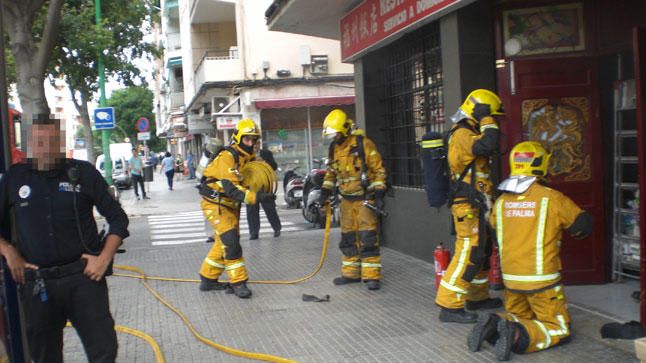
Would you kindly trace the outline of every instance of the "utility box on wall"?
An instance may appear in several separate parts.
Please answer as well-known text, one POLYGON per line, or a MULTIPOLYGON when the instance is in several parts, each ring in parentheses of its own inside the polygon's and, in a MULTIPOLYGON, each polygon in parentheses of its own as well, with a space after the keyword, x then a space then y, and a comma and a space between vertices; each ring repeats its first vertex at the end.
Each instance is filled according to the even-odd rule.
POLYGON ((326 55, 312 55, 311 58, 311 71, 310 69, 311 74, 327 74, 328 72, 328 56, 326 55))

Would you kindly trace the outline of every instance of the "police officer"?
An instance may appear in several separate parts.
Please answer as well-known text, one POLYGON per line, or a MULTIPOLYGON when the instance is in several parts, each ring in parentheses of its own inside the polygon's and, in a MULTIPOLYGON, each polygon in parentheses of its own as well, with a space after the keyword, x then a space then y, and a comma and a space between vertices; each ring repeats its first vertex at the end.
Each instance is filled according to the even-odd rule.
POLYGON ((128 235, 128 218, 119 204, 110 194, 106 182, 90 163, 64 158, 64 144, 59 121, 43 117, 35 119, 30 129, 28 158, 25 163, 12 166, 0 181, 0 252, 5 258, 12 276, 20 286, 21 303, 25 314, 31 359, 36 362, 62 362, 63 329, 69 319, 82 340, 89 362, 114 362, 117 354, 117 342, 113 320, 109 308, 108 288, 104 277, 119 246, 128 235), (102 241, 97 232, 97 227, 93 214, 95 206, 109 224, 106 238, 102 241), (10 213, 14 214, 16 229, 12 235, 10 213))
POLYGON ((456 234, 455 253, 440 283, 435 302, 441 307, 439 318, 441 322, 475 323, 477 318, 475 313, 465 311, 465 306, 470 310, 499 307, 503 304, 499 298, 490 298, 488 292, 488 261, 491 249, 490 239, 487 233, 486 215, 492 201, 492 181, 490 164, 498 153, 499 147, 499 130, 497 122, 492 116, 503 114, 501 101, 497 95, 487 90, 479 89, 470 93, 452 119, 454 123, 448 142, 448 159, 452 181, 452 190, 451 211, 456 234))
MULTIPOLYGON (((260 222, 260 217, 259 213, 261 205, 270 224, 274 232, 274 237, 279 237, 282 229, 280 218, 277 212, 275 200, 271 199, 267 201, 254 204, 246 204, 247 214, 247 218, 250 234, 250 240, 255 240, 259 238, 260 222)), ((269 149, 260 149, 260 144, 259 142, 254 146, 255 160, 259 161, 263 161, 269 165, 273 170, 277 170, 277 164, 274 159, 273 154, 269 149)))
POLYGON ((522 353, 539 351, 569 341, 570 333, 570 321, 560 273, 561 267, 560 250, 563 230, 581 240, 592 232, 592 216, 578 207, 571 199, 559 192, 546 186, 544 179, 547 174, 550 156, 540 143, 532 141, 518 143, 509 155, 511 176, 498 187, 503 193, 495 204, 489 221, 496 231, 500 255, 502 276, 506 288, 504 295, 506 312, 499 315, 487 314, 480 316, 468 339, 469 350, 479 351, 483 340, 495 342, 495 352, 499 360, 508 360, 511 352, 522 353))
POLYGON ((328 114, 323 125, 323 136, 331 140, 327 169, 321 191, 320 203, 324 204, 337 186, 342 197, 340 207, 341 217, 341 241, 339 246, 342 252, 342 263, 341 276, 334 279, 334 285, 342 285, 364 281, 369 290, 376 290, 380 289, 381 271, 381 264, 378 229, 378 217, 374 210, 363 204, 367 203, 379 210, 383 210, 386 185, 386 172, 380 155, 374 143, 360 133, 352 132, 352 122, 342 110, 336 109, 328 114))
POLYGON ((273 194, 261 192, 254 192, 241 185, 242 179, 239 170, 254 157, 254 146, 260 137, 259 129, 252 119, 244 119, 237 124, 233 134, 231 145, 219 152, 217 156, 206 168, 203 175, 203 182, 200 187, 201 201, 201 207, 205 217, 215 232, 215 242, 202 264, 200 271, 201 283, 199 289, 203 291, 232 289, 234 294, 240 298, 249 298, 253 294, 246 284, 248 277, 240 243, 239 223, 241 203, 250 204, 276 199, 273 194), (229 279, 229 284, 218 281, 219 277, 225 270, 229 279))

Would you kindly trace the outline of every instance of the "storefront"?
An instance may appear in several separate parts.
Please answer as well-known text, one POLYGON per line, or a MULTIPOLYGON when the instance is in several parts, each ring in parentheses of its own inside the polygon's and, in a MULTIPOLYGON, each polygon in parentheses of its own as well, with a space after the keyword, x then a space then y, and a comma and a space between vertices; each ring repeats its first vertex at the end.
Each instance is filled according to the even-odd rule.
MULTIPOLYGON (((340 25, 337 32, 345 61, 354 63, 357 92, 356 118, 382 151, 393 189, 386 201, 390 216, 383 221, 384 244, 390 247, 430 262, 436 244, 452 245, 448 211, 431 209, 426 203, 417 143, 425 132, 447 130, 450 125, 448 116, 454 113, 470 91, 479 88, 493 89, 501 96, 506 112, 501 128, 503 132, 501 144, 502 177, 508 175, 507 156, 512 146, 523 140, 540 140, 553 154, 550 165, 550 183, 571 197, 595 217, 595 233, 585 240, 563 239, 562 250, 565 282, 571 284, 596 284, 622 279, 639 279, 646 267, 646 227, 643 215, 646 204, 641 196, 646 190, 644 125, 646 121, 642 83, 644 78, 646 2, 635 0, 543 1, 489 0, 467 1, 388 1, 364 0, 339 15, 340 25)), ((307 23, 309 14, 295 14, 286 9, 279 13, 284 19, 270 19, 270 27, 297 29, 298 22, 307 23)), ((642 301, 642 323, 646 320, 646 304, 642 301)))

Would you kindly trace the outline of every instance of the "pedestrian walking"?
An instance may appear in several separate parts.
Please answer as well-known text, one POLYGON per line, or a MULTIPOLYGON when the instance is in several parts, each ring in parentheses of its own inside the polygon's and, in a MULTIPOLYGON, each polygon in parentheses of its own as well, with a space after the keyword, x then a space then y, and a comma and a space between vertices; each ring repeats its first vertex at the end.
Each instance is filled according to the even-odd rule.
POLYGON ((114 362, 117 354, 117 340, 114 321, 109 308, 108 286, 104 277, 110 270, 111 262, 123 239, 128 236, 128 218, 118 202, 110 195, 108 186, 96 168, 87 162, 65 158, 64 149, 65 143, 59 120, 35 118, 28 130, 28 162, 13 165, 0 180, 0 254, 5 258, 12 277, 19 285, 20 304, 25 317, 30 359, 35 362, 63 362, 63 329, 69 319, 81 339, 88 362, 114 362), (110 225, 105 238, 100 239, 93 213, 94 206, 110 225))
POLYGON ((165 173, 169 190, 173 191, 173 182, 175 170, 175 161, 170 152, 166 152, 164 157, 161 162, 161 166, 160 173, 165 173))
POLYGON ((481 315, 468 338, 468 348, 473 351, 479 351, 484 340, 494 343, 496 356, 501 361, 509 360, 511 352, 522 354, 546 349, 569 341, 571 332, 569 315, 560 272, 562 267, 560 255, 563 230, 579 240, 585 238, 592 232, 593 220, 591 215, 578 207, 570 198, 546 185, 545 180, 548 170, 550 156, 540 143, 533 141, 520 142, 513 148, 509 157, 511 176, 500 184, 498 188, 503 194, 496 201, 489 221, 496 231, 502 276, 506 288, 504 292, 505 312, 497 315, 491 314, 481 315))
MULTIPOLYGON (((261 205, 274 232, 274 237, 279 237, 282 229, 280 218, 277 212, 275 200, 271 199, 269 200, 254 204, 246 204, 247 215, 247 219, 250 235, 250 240, 256 240, 259 238, 260 224, 260 205, 261 205)), ((273 170, 277 170, 277 164, 274 159, 271 151, 267 149, 260 149, 260 144, 258 141, 254 146, 255 159, 267 163, 273 170)))
POLYGON ((250 119, 244 119, 237 124, 232 137, 232 145, 220 151, 204 171, 204 182, 200 184, 201 206, 204 215, 215 231, 215 242, 203 262, 200 271, 201 283, 199 287, 201 291, 215 290, 224 290, 231 286, 235 295, 240 298, 248 298, 253 294, 246 286, 248 276, 240 244, 239 223, 241 203, 253 204, 275 198, 272 193, 255 192, 242 186, 239 170, 254 157, 254 147, 260 136, 259 130, 255 122, 250 119), (229 285, 218 281, 219 277, 225 270, 229 280, 229 285))
POLYGON ((175 174, 178 176, 178 180, 183 180, 184 170, 184 161, 181 154, 179 153, 178 153, 175 160, 175 174))
POLYGON ((342 110, 336 109, 328 114, 323 123, 323 137, 332 140, 329 148, 327 169, 321 191, 320 203, 324 205, 337 186, 342 197, 340 207, 341 241, 339 246, 342 252, 342 263, 341 276, 333 280, 334 285, 342 285, 364 281, 369 290, 376 290, 380 289, 381 271, 380 242, 378 232, 379 219, 375 211, 363 204, 368 203, 378 210, 383 210, 386 187, 386 173, 381 156, 372 140, 362 134, 352 132, 352 122, 342 110))
POLYGON ((487 214, 491 206, 493 189, 490 164, 499 151, 499 130, 498 123, 492 116, 503 114, 502 103, 497 95, 487 90, 479 89, 470 93, 452 119, 454 123, 448 139, 448 160, 452 182, 453 193, 449 201, 456 235, 455 244, 455 253, 440 283, 435 302, 441 307, 439 317, 441 322, 476 323, 477 314, 465 310, 465 305, 468 310, 487 309, 501 307, 502 301, 498 298, 490 298, 488 282, 489 259, 491 252, 491 240, 487 228, 487 214))
POLYGON ((134 185, 134 192, 137 200, 141 199, 138 192, 138 186, 140 186, 142 193, 144 199, 150 199, 147 195, 145 190, 143 174, 143 161, 141 157, 138 153, 136 148, 132 148, 132 157, 129 159, 128 166, 130 173, 132 182, 134 185))

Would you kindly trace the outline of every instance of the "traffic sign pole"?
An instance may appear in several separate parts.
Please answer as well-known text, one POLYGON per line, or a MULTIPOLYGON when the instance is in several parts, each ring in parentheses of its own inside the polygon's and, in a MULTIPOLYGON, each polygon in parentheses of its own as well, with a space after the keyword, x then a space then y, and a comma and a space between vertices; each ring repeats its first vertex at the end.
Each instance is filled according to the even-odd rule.
MULTIPOLYGON (((104 156, 104 162, 105 178, 108 185, 112 185, 112 163, 109 144, 110 136, 110 130, 105 128, 102 132, 102 140, 104 156)), ((98 56, 98 69, 100 93, 100 106, 103 107, 106 105, 105 90, 105 82, 104 67, 102 49, 99 49, 98 56)), ((96 27, 100 29, 101 25, 101 0, 95 0, 95 11, 96 27)))

